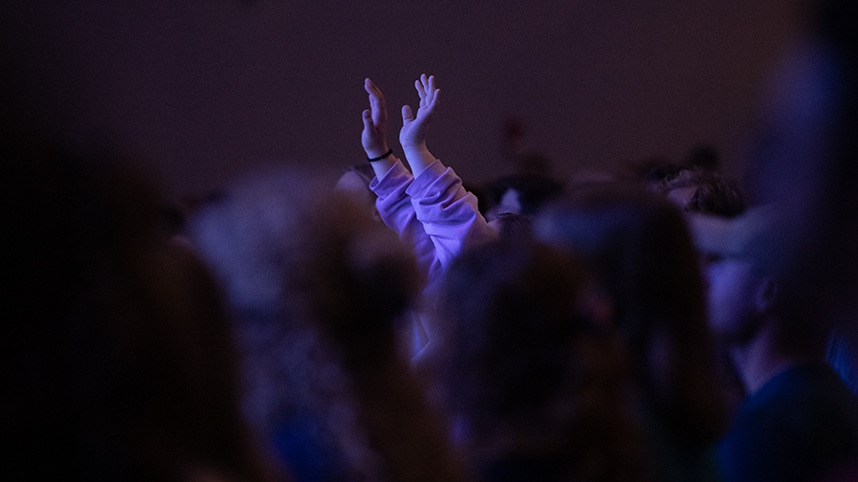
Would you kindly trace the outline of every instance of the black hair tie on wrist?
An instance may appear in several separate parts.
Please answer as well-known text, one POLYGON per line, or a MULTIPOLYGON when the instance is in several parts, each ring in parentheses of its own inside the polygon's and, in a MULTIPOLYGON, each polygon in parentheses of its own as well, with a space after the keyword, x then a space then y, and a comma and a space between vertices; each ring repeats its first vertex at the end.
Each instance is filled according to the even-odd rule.
POLYGON ((391 147, 386 153, 381 156, 374 158, 367 158, 368 161, 371 162, 377 161, 383 159, 387 157, 393 153, 393 149, 391 147))

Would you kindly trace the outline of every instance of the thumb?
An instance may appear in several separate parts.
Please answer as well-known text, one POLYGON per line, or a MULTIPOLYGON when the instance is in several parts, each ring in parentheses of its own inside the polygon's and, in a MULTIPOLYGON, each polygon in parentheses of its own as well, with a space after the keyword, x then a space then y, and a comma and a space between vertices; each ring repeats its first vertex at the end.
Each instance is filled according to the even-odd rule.
POLYGON ((414 120, 414 115, 410 106, 406 105, 402 107, 402 112, 403 124, 405 124, 409 123, 414 120))
POLYGON ((373 124, 372 120, 371 111, 367 109, 362 112, 362 117, 364 125, 364 129, 366 130, 370 130, 374 127, 373 124))

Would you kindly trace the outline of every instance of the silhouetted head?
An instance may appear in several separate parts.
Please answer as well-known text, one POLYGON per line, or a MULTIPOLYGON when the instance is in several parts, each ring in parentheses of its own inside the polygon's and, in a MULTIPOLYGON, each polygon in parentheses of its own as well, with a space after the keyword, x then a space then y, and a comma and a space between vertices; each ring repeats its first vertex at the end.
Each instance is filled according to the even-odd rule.
POLYGON ((566 253, 541 245, 522 241, 494 243, 463 254, 452 264, 443 283, 437 317, 441 336, 429 342, 439 346, 432 356, 445 407, 459 422, 460 436, 472 460, 484 473, 510 466, 533 471, 530 475, 547 474, 577 476, 576 480, 615 480, 641 471, 640 449, 624 392, 626 379, 623 352, 601 328, 593 324, 584 300, 589 288, 587 276, 580 264, 566 253))
POLYGON ((726 219, 704 216, 693 218, 691 222, 698 248, 709 260, 707 264, 710 322, 717 333, 730 343, 742 346, 753 340, 764 322, 773 330, 782 351, 798 355, 814 354, 820 358, 830 330, 830 320, 820 316, 815 302, 808 302, 806 296, 812 289, 807 286, 809 282, 794 270, 794 261, 784 257, 783 244, 784 227, 788 222, 783 211, 775 205, 754 207, 738 218, 726 219))
POLYGON ((487 187, 492 207, 490 207, 486 215, 490 221, 500 214, 508 213, 530 215, 534 215, 543 205, 559 196, 563 190, 563 186, 559 183, 548 177, 532 174, 518 174, 499 178, 487 187))
POLYGON ((638 380, 649 408, 665 420, 675 432, 697 441, 713 441, 723 428, 718 394, 713 381, 714 363, 712 341, 707 330, 704 291, 697 255, 681 213, 667 199, 636 186, 605 184, 581 189, 548 207, 536 221, 534 229, 537 238, 574 251, 585 260, 614 302, 616 327, 631 351, 638 380))
MULTIPOLYGON (((376 445, 386 425, 404 424, 401 413, 382 413, 381 409, 367 403, 367 384, 378 383, 373 374, 395 372, 400 363, 393 322, 405 312, 418 292, 421 281, 412 252, 384 225, 373 221, 367 210, 348 193, 330 189, 329 179, 289 165, 275 165, 251 171, 227 187, 220 198, 201 208, 191 223, 191 234, 203 259, 213 268, 236 314, 236 329, 243 358, 244 406, 246 416, 273 440, 298 425, 299 463, 303 452, 330 454, 313 475, 334 478, 375 477, 394 466, 404 470, 405 460, 426 460, 413 452, 401 453, 398 459, 376 445)), ((397 393, 409 389, 407 378, 388 379, 375 400, 388 401, 397 393)), ((295 451, 282 450, 280 456, 295 457, 295 451)), ((414 409, 409 422, 424 416, 414 409)))
POLYGON ((95 480, 181 480, 199 472, 250 480, 268 480, 238 412, 237 381, 230 332, 217 287, 199 261, 187 250, 169 243, 169 233, 160 218, 158 199, 146 178, 130 168, 123 157, 103 151, 81 155, 48 143, 27 144, 2 142, 7 185, 3 192, 8 232, 4 276, 8 276, 7 333, 4 337, 4 427, 13 439, 11 460, 31 478, 58 476, 95 480))
POLYGON ((354 199, 359 205, 364 206, 374 219, 380 222, 381 218, 376 208, 375 204, 377 197, 375 193, 368 187, 375 176, 373 169, 368 163, 351 165, 339 178, 335 186, 336 190, 352 194, 354 199))
POLYGON ((704 214, 727 217, 733 217, 742 213, 747 207, 746 195, 738 182, 713 172, 697 169, 684 169, 665 179, 659 184, 655 186, 655 190, 665 195, 685 212, 699 214, 704 214))

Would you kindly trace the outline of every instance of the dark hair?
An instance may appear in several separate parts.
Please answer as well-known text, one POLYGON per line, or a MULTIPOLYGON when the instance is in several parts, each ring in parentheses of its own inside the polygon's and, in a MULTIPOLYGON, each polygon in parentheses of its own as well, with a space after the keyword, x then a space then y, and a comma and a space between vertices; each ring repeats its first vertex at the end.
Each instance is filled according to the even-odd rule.
POLYGON ((547 208, 536 222, 535 231, 538 238, 572 249, 585 259, 600 279, 615 303, 616 323, 632 353, 632 360, 648 406, 672 431, 685 440, 701 443, 712 443, 724 429, 724 412, 713 376, 714 360, 712 341, 707 329, 703 282, 694 247, 681 215, 675 206, 661 196, 631 185, 607 184, 582 189, 547 208), (661 357, 663 363, 654 363, 653 356, 661 357))
POLYGON ((254 482, 273 479, 255 451, 256 445, 239 415, 235 370, 230 333, 217 288, 202 265, 190 253, 168 243, 168 234, 159 220, 158 203, 146 179, 128 168, 121 157, 108 153, 79 155, 47 143, 2 143, 8 177, 3 202, 11 245, 4 271, 9 296, 7 334, 4 338, 3 432, 10 438, 12 473, 35 479, 62 477, 86 480, 182 480, 196 470, 254 482))
POLYGON ((638 174, 645 185, 657 185, 665 181, 674 177, 687 168, 683 165, 664 160, 656 159, 652 159, 648 163, 644 163, 639 167, 640 171, 638 174))
POLYGON ((738 182, 715 173, 699 169, 683 169, 662 180, 656 189, 664 195, 675 189, 691 187, 697 188, 689 202, 684 206, 684 210, 688 212, 726 217, 734 217, 743 213, 747 207, 746 194, 738 182))
POLYGON ((708 144, 699 144, 692 148, 688 153, 684 162, 685 166, 692 169, 700 169, 709 172, 716 172, 721 165, 719 152, 715 146, 708 144))
POLYGON ((502 197, 508 190, 513 189, 518 192, 523 214, 531 215, 536 213, 538 209, 551 200, 556 198, 563 192, 563 185, 556 181, 544 176, 533 174, 520 174, 501 177, 487 186, 491 203, 495 205, 499 203, 502 197))
POLYGON ((411 252, 390 230, 372 220, 347 194, 326 190, 327 180, 307 171, 282 165, 250 172, 227 189, 224 198, 201 209, 191 224, 191 233, 204 259, 214 268, 237 314, 236 330, 240 338, 244 365, 246 414, 260 430, 274 438, 281 429, 303 424, 305 441, 298 456, 287 449, 279 452, 286 460, 301 459, 306 450, 327 450, 331 455, 311 475, 341 479, 390 477, 394 480, 458 480, 458 466, 437 419, 431 413, 421 391, 398 354, 394 328, 395 321, 409 307, 421 281, 411 252))
POLYGON ((526 215, 513 213, 501 213, 496 216, 495 220, 498 225, 498 231, 501 238, 505 239, 523 237, 529 237, 532 233, 532 218, 526 215))
POLYGON ((437 317, 442 330, 431 358, 444 405, 451 414, 464 415, 469 453, 483 474, 511 463, 535 464, 535 473, 556 472, 577 480, 612 480, 645 479, 638 438, 624 399, 625 367, 621 349, 589 322, 581 301, 586 288, 586 274, 572 257, 545 246, 520 240, 516 242, 497 242, 463 254, 452 265, 443 283, 437 317))

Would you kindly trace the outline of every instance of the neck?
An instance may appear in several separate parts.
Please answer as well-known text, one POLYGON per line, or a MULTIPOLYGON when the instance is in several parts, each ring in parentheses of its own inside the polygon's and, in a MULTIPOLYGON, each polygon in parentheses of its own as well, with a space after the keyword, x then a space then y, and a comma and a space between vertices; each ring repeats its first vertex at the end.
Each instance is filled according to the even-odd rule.
POLYGON ((749 396, 758 390, 774 377, 788 369, 804 363, 824 362, 824 355, 814 356, 809 350, 801 351, 788 349, 779 339, 776 320, 768 320, 762 324, 756 335, 749 342, 739 345, 734 345, 730 350, 731 357, 749 396))

